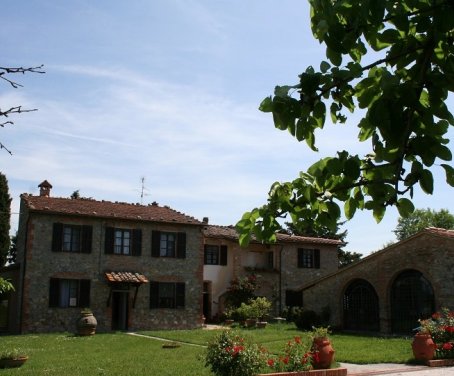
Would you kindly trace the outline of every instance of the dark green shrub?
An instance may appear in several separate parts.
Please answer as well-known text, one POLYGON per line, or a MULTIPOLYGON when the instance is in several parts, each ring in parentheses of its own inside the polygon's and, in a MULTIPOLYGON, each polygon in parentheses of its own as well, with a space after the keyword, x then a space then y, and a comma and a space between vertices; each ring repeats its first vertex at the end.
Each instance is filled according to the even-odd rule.
POLYGON ((296 316, 294 321, 296 326, 300 329, 303 330, 312 330, 312 327, 316 327, 321 325, 321 320, 320 315, 315 312, 316 311, 302 309, 296 316))

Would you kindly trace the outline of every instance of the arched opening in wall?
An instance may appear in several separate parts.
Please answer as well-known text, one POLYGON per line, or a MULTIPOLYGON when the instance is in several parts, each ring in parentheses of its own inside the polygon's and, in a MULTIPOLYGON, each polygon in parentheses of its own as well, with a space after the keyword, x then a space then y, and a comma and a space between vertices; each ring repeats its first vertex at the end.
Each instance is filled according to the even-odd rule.
POLYGON ((374 288, 370 283, 362 279, 357 279, 350 283, 345 292, 343 298, 343 321, 344 329, 360 331, 380 331, 379 312, 379 302, 378 297, 374 288))
POLYGON ((433 289, 429 281, 424 277, 422 273, 416 270, 406 270, 398 275, 394 281, 391 288, 391 309, 392 333, 411 333, 413 329, 419 326, 418 319, 430 317, 435 308, 434 299, 434 294, 433 289))

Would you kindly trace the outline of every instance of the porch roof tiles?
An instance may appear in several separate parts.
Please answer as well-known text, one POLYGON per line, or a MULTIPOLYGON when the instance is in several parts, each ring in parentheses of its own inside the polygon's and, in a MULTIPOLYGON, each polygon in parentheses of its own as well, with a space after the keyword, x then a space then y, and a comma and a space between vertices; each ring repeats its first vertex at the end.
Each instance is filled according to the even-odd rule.
POLYGON ((136 272, 106 272, 105 274, 105 278, 110 282, 117 282, 130 283, 139 284, 148 283, 149 281, 144 275, 136 272))

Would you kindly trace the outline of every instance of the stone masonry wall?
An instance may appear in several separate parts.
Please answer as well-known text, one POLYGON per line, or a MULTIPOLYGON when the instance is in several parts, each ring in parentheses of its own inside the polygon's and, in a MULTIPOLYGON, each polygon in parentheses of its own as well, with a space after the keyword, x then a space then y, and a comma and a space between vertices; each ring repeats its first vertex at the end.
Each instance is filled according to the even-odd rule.
POLYGON ((343 294, 351 282, 357 279, 367 280, 374 288, 378 296, 379 304, 380 330, 384 332, 391 332, 391 317, 390 294, 393 281, 401 272, 411 269, 421 272, 431 284, 434 290, 436 308, 447 307, 454 308, 454 294, 452 294, 452 286, 454 286, 454 275, 452 271, 454 267, 454 239, 423 233, 421 235, 396 244, 369 256, 354 265, 341 269, 338 273, 323 279, 303 291, 303 301, 306 308, 320 312, 325 306, 329 306, 331 311, 331 325, 335 327, 342 327, 343 319, 343 294))
POLYGON ((98 331, 111 331, 112 310, 107 305, 110 287, 104 277, 105 271, 129 271, 144 274, 150 281, 167 282, 182 282, 186 284, 184 309, 150 309, 150 283, 139 286, 135 307, 132 307, 135 289, 131 288, 129 294, 129 318, 128 322, 130 330, 163 328, 194 328, 201 325, 202 306, 203 253, 201 227, 193 226, 124 221, 116 221, 91 218, 80 218, 51 215, 32 215, 28 226, 26 264, 24 283, 24 295, 22 311, 22 332, 73 331, 76 318, 79 316, 80 308, 49 308, 49 282, 51 277, 64 278, 91 279, 90 306, 98 321, 98 331), (92 253, 51 252, 54 221, 69 224, 93 226, 92 253), (113 255, 104 253, 105 228, 110 226, 121 228, 142 230, 142 252, 140 256, 113 255), (186 259, 151 257, 151 230, 182 232, 186 233, 186 259))

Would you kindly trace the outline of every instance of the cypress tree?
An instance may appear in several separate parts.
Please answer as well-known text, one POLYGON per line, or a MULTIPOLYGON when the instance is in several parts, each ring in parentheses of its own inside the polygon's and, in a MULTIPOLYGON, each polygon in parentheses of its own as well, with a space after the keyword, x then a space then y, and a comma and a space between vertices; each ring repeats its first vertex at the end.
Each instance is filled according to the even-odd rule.
POLYGON ((9 194, 8 183, 6 177, 3 173, 0 173, 0 266, 5 265, 10 246, 10 237, 9 233, 10 229, 10 210, 11 198, 9 194))

